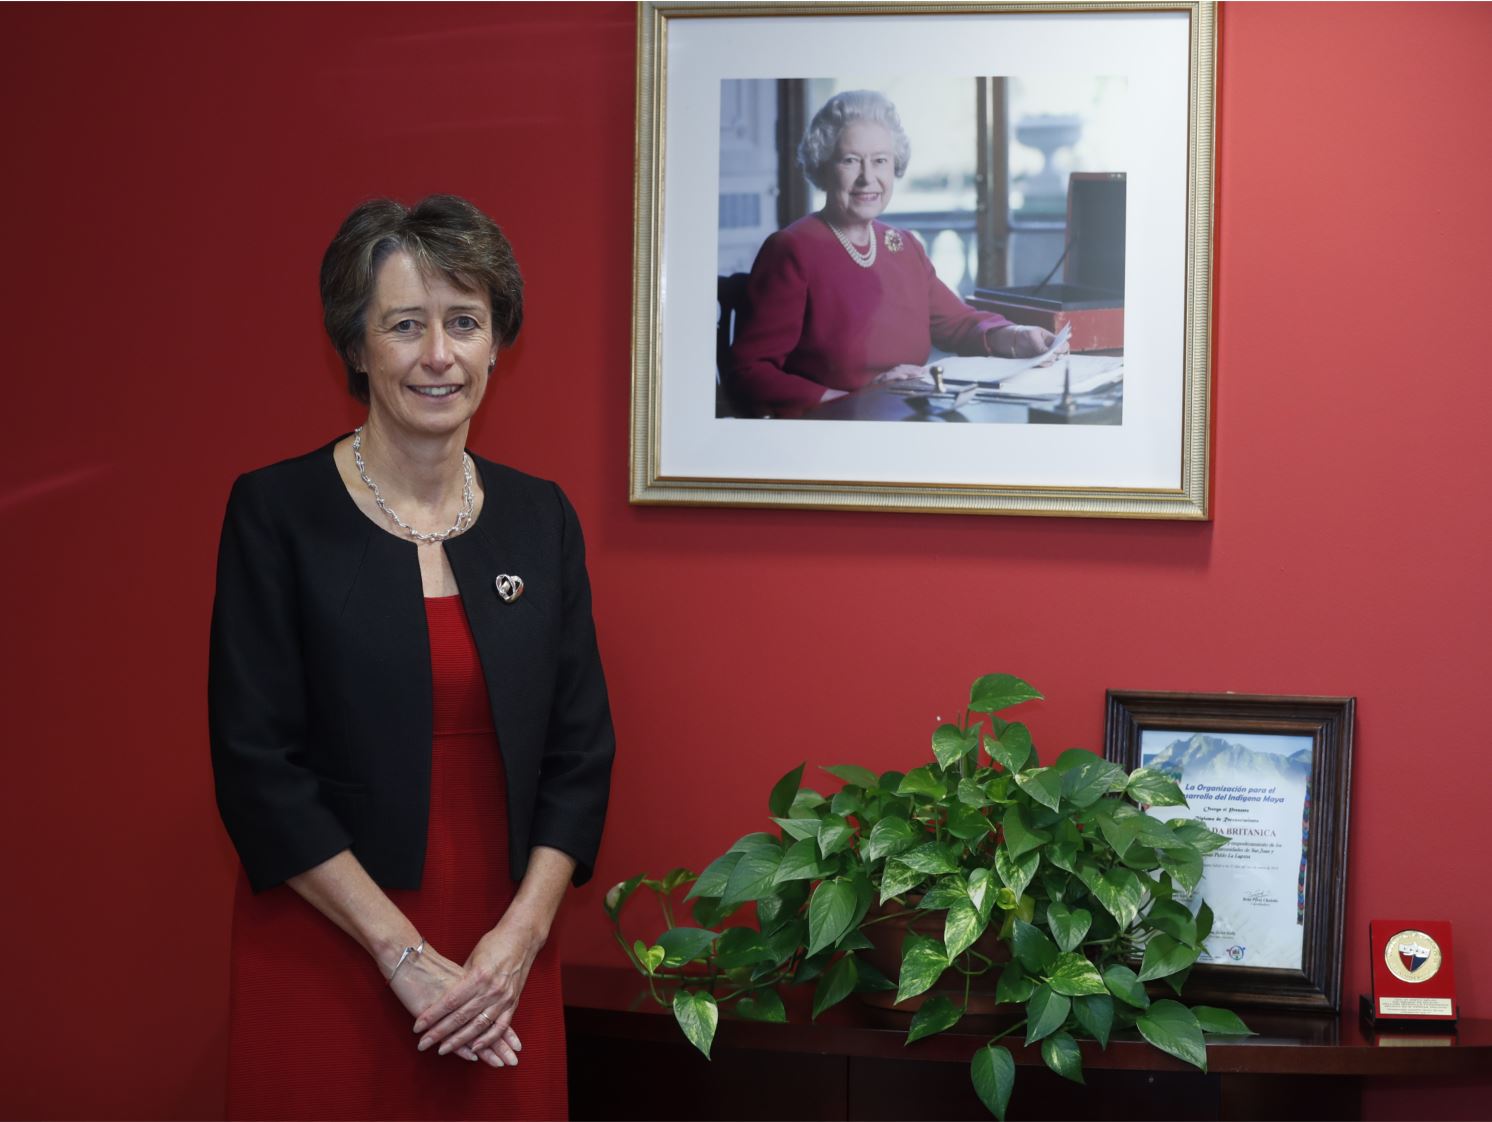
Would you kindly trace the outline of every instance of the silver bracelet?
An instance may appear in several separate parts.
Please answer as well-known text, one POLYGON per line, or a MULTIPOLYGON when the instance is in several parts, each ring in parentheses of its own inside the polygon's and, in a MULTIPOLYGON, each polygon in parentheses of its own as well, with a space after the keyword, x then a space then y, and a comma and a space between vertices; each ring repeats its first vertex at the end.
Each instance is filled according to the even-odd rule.
POLYGON ((425 941, 423 937, 417 946, 405 946, 387 980, 391 986, 399 970, 411 956, 421 956, 425 949, 425 941))

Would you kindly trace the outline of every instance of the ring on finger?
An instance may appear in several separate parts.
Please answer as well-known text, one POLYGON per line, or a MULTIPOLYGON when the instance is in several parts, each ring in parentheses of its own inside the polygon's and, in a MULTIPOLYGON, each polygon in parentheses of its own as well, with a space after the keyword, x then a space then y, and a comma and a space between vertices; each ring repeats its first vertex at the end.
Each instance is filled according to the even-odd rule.
POLYGON ((483 1022, 485 1028, 493 1023, 491 1017, 484 1011, 478 1013, 474 1019, 479 1022, 483 1022))

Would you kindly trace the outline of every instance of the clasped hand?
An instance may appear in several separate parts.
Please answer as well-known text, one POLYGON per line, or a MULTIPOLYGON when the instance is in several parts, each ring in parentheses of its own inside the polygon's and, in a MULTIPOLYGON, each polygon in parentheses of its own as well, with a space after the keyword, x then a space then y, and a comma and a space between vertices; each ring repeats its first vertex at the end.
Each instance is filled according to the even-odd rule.
POLYGON ((441 1055, 453 1052, 467 1060, 481 1060, 494 1067, 517 1065, 522 1044, 510 1024, 524 985, 542 943, 510 925, 499 924, 480 940, 462 967, 429 949, 398 973, 393 988, 406 1008, 416 1015, 413 1031, 423 1034, 418 1047, 422 1052, 435 1047, 441 1055))

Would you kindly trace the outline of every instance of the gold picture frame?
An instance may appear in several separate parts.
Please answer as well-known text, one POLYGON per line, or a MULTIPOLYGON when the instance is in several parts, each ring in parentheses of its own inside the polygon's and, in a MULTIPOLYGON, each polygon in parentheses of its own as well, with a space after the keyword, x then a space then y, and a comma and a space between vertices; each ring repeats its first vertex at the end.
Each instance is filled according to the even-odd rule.
MULTIPOLYGON (((875 4, 641 3, 638 18, 630 499, 635 504, 789 507, 925 512, 1205 520, 1210 518, 1211 324, 1216 8, 1209 0, 1175 3, 881 3, 875 4), (1004 51, 1127 77, 1125 136, 1130 207, 1120 252, 1123 362, 1136 370, 1118 385, 1123 419, 1102 424, 915 424, 759 419, 725 415, 720 400, 722 305, 708 289, 718 274, 721 83, 821 80, 826 73, 906 73, 917 59, 938 58, 937 69, 962 75, 1018 73, 1004 51)), ((979 212, 989 211, 990 193, 981 187, 979 212)), ((1052 413, 1043 398, 1027 417, 1052 413)), ((942 409, 936 420, 968 420, 942 409)))

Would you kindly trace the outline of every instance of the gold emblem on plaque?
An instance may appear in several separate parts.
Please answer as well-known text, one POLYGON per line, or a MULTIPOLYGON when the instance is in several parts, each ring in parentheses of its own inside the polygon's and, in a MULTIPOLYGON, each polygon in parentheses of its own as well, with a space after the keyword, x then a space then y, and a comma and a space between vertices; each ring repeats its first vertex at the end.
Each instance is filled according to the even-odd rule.
POLYGON ((1384 953, 1386 964, 1389 970, 1396 978, 1409 983, 1419 983, 1427 981, 1435 976, 1442 964, 1442 952, 1437 942, 1429 935, 1421 931, 1410 929, 1396 933, 1387 940, 1384 953))

